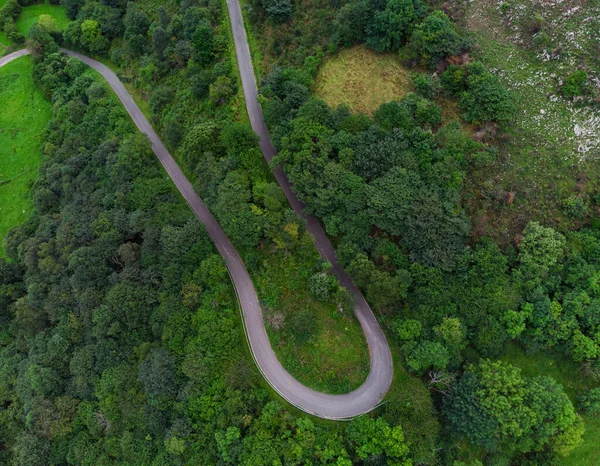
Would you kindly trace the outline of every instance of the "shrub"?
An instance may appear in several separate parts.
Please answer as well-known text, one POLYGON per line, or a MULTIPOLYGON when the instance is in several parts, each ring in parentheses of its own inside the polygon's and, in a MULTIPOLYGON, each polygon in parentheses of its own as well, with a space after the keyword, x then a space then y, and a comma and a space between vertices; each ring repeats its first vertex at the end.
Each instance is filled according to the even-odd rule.
POLYGON ((317 322, 308 310, 301 310, 293 313, 289 319, 289 326, 290 334, 294 335, 297 342, 302 343, 306 343, 318 330, 317 322))
POLYGON ((467 67, 461 67, 451 64, 440 76, 442 88, 450 95, 456 95, 465 90, 466 90, 467 80, 467 67))
POLYGON ((4 32, 9 40, 15 43, 22 43, 26 38, 19 32, 18 28, 14 22, 14 21, 10 20, 10 21, 5 22, 4 28, 4 32))
POLYGON ((594 388, 585 393, 580 396, 579 403, 580 408, 583 413, 594 416, 600 417, 600 388, 594 388))
POLYGON ((567 77, 561 89, 563 96, 567 98, 571 98, 582 95, 585 93, 588 76, 586 72, 582 70, 578 70, 567 77))
POLYGON ((548 49, 552 47, 552 39, 546 32, 542 31, 535 35, 533 42, 536 48, 541 49, 548 49))
POLYGON ((449 18, 442 11, 434 11, 415 29, 407 45, 408 51, 412 58, 417 60, 422 64, 434 69, 441 60, 453 55, 457 55, 464 52, 470 48, 470 43, 459 35, 449 18))
POLYGON ((570 217, 577 218, 582 218, 585 216, 587 209, 587 205, 583 198, 572 196, 563 201, 563 207, 565 211, 570 217))
POLYGON ((441 91, 441 84, 439 79, 427 74, 421 73, 415 73, 411 75, 411 80, 414 87, 416 91, 419 95, 428 99, 435 100, 439 95, 441 91))
POLYGON ((512 96, 509 91, 505 88, 496 76, 492 74, 480 63, 473 63, 469 68, 469 75, 467 79, 467 90, 461 94, 460 105, 463 110, 465 119, 472 123, 483 123, 491 121, 496 121, 501 122, 508 121, 514 113, 514 104, 512 96))
POLYGON ((327 301, 330 296, 330 277, 327 273, 323 272, 318 272, 311 277, 311 281, 310 288, 311 294, 317 299, 323 301, 327 301))

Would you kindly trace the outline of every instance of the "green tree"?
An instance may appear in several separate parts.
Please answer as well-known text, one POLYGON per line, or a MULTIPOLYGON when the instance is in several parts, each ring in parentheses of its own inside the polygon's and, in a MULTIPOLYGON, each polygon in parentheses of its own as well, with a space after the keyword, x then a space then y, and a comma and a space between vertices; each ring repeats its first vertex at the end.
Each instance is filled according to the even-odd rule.
POLYGON ((436 370, 445 369, 448 365, 450 358, 448 351, 445 346, 438 342, 433 342, 425 340, 417 343, 413 342, 407 343, 403 349, 405 355, 407 367, 413 372, 419 375, 423 375, 425 371, 431 368, 436 370))
POLYGON ((460 104, 466 120, 472 123, 483 123, 491 121, 508 122, 515 113, 514 97, 502 84, 497 77, 489 72, 482 64, 476 62, 469 66, 467 81, 467 90, 460 95, 460 104))
POLYGON ((293 9, 293 5, 292 0, 262 0, 263 7, 267 14, 270 19, 275 22, 280 23, 285 21, 291 17, 293 9))
MULTIPOLYGON (((452 429, 460 435, 465 436, 472 442, 480 445, 491 451, 499 449, 510 454, 517 452, 533 452, 553 448, 553 444, 569 434, 577 420, 573 406, 559 384, 549 377, 538 377, 530 379, 523 377, 519 369, 501 361, 484 360, 475 366, 471 365, 444 401, 444 413, 452 429)), ((571 446, 581 441, 580 437, 568 442, 571 446)))
POLYGON ((138 377, 144 386, 144 390, 148 398, 150 403, 163 409, 168 409, 177 392, 177 386, 175 378, 175 362, 172 356, 163 348, 157 348, 150 351, 145 360, 140 363, 138 377))
POLYGON ((419 60, 421 64, 428 66, 433 69, 438 65, 439 61, 453 55, 457 55, 467 50, 469 45, 467 41, 460 36, 452 22, 443 12, 436 10, 428 15, 414 30, 407 45, 409 52, 413 58, 419 60))
POLYGON ((519 251, 518 258, 519 262, 518 273, 522 275, 524 280, 530 281, 530 286, 535 286, 547 277, 550 272, 559 262, 563 255, 566 242, 565 237, 551 228, 542 226, 536 222, 530 222, 525 228, 523 232, 523 238, 519 246, 519 251))
POLYGON ((600 417, 600 388, 593 388, 582 394, 579 398, 579 406, 582 412, 589 415, 593 416, 600 417))
POLYGON ((393 327, 398 336, 401 340, 405 340, 409 341, 417 339, 421 335, 422 325, 420 321, 412 319, 396 319, 393 323, 393 327))
POLYGON ((398 50, 404 43, 415 25, 424 15, 426 8, 419 0, 388 0, 384 9, 375 13, 373 21, 369 26, 367 45, 375 50, 379 52, 385 52, 398 50))
POLYGON ((164 57, 164 53, 169 43, 170 38, 166 30, 161 27, 158 27, 153 30, 152 37, 152 42, 154 51, 158 57, 162 59, 164 57))
POLYGON ((55 35, 59 33, 59 28, 57 23, 55 19, 49 15, 43 14, 38 17, 37 22, 45 31, 52 35, 55 35))
POLYGON ((81 35, 79 39, 82 46, 91 52, 96 53, 102 52, 107 49, 109 44, 107 39, 102 34, 99 24, 93 20, 86 20, 81 23, 81 35))
POLYGON ((409 448, 404 439, 404 435, 401 426, 390 427, 384 419, 380 418, 374 419, 364 416, 352 421, 348 429, 349 438, 353 443, 357 458, 361 461, 377 460, 379 458, 387 464, 397 466, 408 466, 412 464, 409 458, 409 448))

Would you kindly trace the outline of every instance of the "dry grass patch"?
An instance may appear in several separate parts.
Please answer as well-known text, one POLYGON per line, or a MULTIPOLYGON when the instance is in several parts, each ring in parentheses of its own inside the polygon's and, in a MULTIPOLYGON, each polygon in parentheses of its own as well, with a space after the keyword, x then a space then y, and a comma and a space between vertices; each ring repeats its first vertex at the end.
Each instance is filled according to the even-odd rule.
POLYGON ((349 106, 352 112, 360 112, 370 115, 383 103, 399 99, 413 90, 408 71, 402 66, 398 57, 394 54, 378 54, 368 49, 364 46, 357 46, 349 49, 345 49, 325 61, 321 67, 317 77, 315 90, 316 95, 333 107, 345 104, 349 106))

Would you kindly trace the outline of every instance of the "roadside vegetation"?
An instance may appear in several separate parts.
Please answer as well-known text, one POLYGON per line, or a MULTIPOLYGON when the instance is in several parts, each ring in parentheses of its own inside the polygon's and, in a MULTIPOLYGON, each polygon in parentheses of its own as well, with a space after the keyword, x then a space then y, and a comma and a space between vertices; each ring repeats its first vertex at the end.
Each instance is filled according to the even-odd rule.
MULTIPOLYGON (((5 250, 12 262, 0 261, 1 334, 0 343, 0 394, 4 412, 0 422, 1 462, 32 466, 62 463, 85 465, 112 463, 176 465, 185 461, 194 464, 329 461, 353 465, 374 455, 402 462, 408 454, 401 427, 390 425, 384 418, 364 417, 352 423, 314 423, 309 416, 291 413, 273 398, 247 354, 235 299, 224 264, 199 223, 181 199, 153 155, 146 139, 136 132, 124 109, 92 72, 75 59, 61 56, 48 33, 34 28, 33 49, 44 53, 34 56, 33 78, 43 94, 54 102, 52 120, 44 136, 45 157, 33 195, 36 215, 9 233, 5 250), (42 290, 34 299, 32 289, 42 290)), ((318 288, 321 298, 329 291, 327 286, 318 288)), ((238 140, 224 138, 232 145, 238 140)))
MULTIPOLYGON (((0 243, 4 238, 10 229, 21 224, 33 214, 33 203, 31 199, 31 188, 37 177, 42 148, 42 134, 51 116, 50 103, 46 101, 32 79, 32 69, 31 58, 27 57, 11 63, 0 69, 0 131, 0 243)), ((4 251, 1 250, 0 257, 4 257, 4 251)))

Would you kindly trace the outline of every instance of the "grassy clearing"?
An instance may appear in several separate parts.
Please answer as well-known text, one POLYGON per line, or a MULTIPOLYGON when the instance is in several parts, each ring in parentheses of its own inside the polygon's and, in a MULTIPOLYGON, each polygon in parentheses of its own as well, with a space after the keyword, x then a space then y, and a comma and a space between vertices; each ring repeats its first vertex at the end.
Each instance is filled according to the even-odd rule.
MULTIPOLYGON (((578 367, 569 361, 550 353, 525 354, 518 346, 512 345, 502 359, 520 368, 523 374, 530 377, 543 375, 550 376, 563 385, 565 391, 575 405, 579 394, 598 385, 582 374, 578 367)), ((560 464, 564 466, 592 466, 600 464, 600 419, 587 416, 583 416, 586 428, 583 444, 567 457, 560 460, 560 464)))
MULTIPOLYGON (((41 151, 41 134, 51 116, 51 107, 35 86, 31 76, 32 66, 30 57, 23 57, 0 69, 0 129, 0 242, 12 227, 22 223, 32 213, 32 201, 29 194, 31 185, 37 177, 41 151)), ((4 254, 2 249, 0 256, 4 254)))
POLYGON ((598 23, 597 8, 590 2, 571 8, 564 5, 546 5, 541 10, 534 0, 526 0, 518 4, 507 2, 501 9, 499 0, 483 0, 468 7, 464 22, 474 34, 479 47, 478 58, 498 74, 507 87, 515 93, 517 109, 515 119, 506 130, 510 137, 501 149, 501 156, 495 165, 475 174, 470 187, 469 210, 477 216, 476 230, 495 237, 505 243, 510 243, 528 221, 534 219, 562 230, 577 228, 589 221, 594 214, 591 207, 584 218, 573 218, 564 207, 566 200, 572 197, 582 197, 587 204, 598 193, 595 187, 600 179, 600 168, 596 162, 600 152, 600 139, 597 134, 600 123, 600 111, 585 103, 564 99, 560 94, 560 82, 580 66, 587 68, 593 79, 600 71, 593 58, 594 41, 598 34, 593 25, 598 23), (515 192, 514 202, 508 207, 503 201, 505 192, 515 192), (537 15, 541 32, 533 33, 531 22, 537 15), (539 45, 539 36, 547 33, 548 45, 539 45))
POLYGON ((408 71, 402 66, 396 54, 378 54, 368 49, 364 46, 357 46, 342 50, 337 54, 325 60, 318 73, 315 86, 315 94, 334 108, 342 104, 347 104, 353 113, 360 112, 370 115, 383 103, 399 99, 413 90, 408 71))
POLYGON ((0 45, 7 46, 11 45, 11 41, 8 38, 4 32, 0 32, 0 45))
POLYGON ((302 254, 288 255, 280 253, 268 256, 259 276, 255 280, 257 290, 264 312, 268 334, 276 354, 286 369, 302 383, 314 389, 330 393, 346 393, 358 387, 365 380, 369 370, 369 357, 365 339, 360 325, 351 312, 342 312, 331 304, 315 301, 309 293, 309 277, 302 272, 311 270, 310 265, 297 263, 302 254), (298 338, 298 326, 293 325, 294 317, 301 312, 316 324, 309 338, 305 339, 298 338))
POLYGON ((574 403, 576 403, 578 395, 584 391, 593 388, 597 385, 583 374, 575 364, 565 359, 558 355, 547 352, 541 352, 533 354, 526 354, 518 345, 511 345, 501 359, 521 369, 524 376, 531 377, 542 375, 550 376, 563 385, 565 392, 574 403))
POLYGON ((58 5, 50 5, 47 0, 42 4, 33 5, 23 8, 16 22, 18 28, 20 33, 25 35, 37 20, 39 16, 43 14, 51 16, 56 22, 60 31, 64 30, 69 22, 63 7, 58 5))
POLYGON ((586 430, 583 437, 585 442, 569 456, 560 460, 559 464, 563 466, 594 466, 600 464, 600 418, 584 417, 585 421, 586 430))

